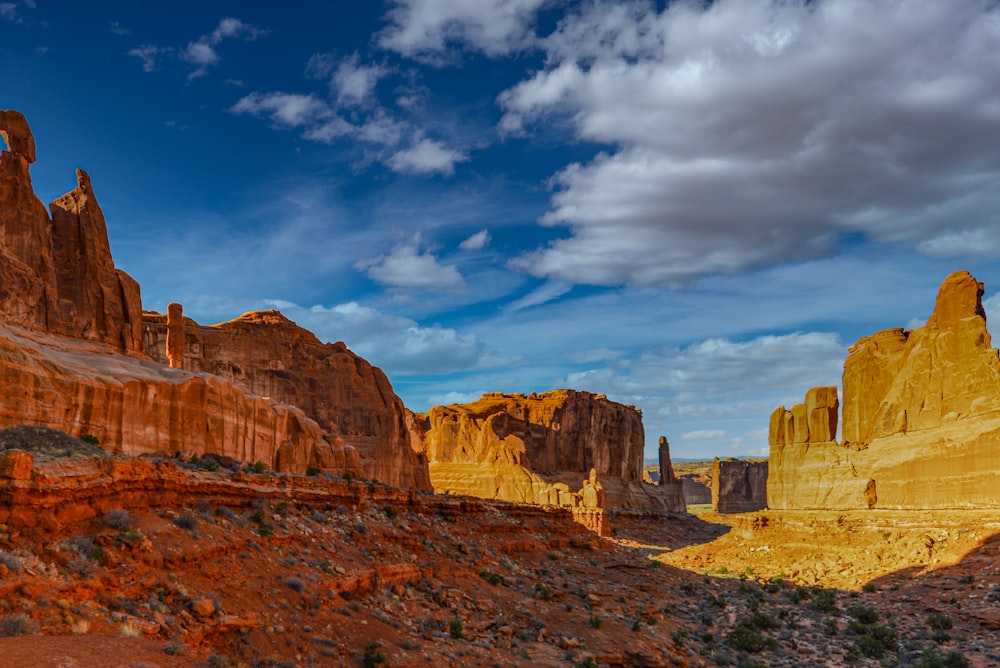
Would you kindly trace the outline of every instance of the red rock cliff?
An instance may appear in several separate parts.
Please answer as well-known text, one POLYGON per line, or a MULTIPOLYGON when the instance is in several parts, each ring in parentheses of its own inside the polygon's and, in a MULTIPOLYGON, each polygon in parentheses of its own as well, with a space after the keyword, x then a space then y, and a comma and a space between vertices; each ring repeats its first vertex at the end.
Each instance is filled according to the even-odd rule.
POLYGON ((115 268, 111 255, 103 213, 93 195, 88 174, 77 170, 78 187, 50 204, 52 220, 32 190, 28 166, 35 160, 35 143, 24 117, 16 111, 0 111, 0 131, 10 149, 0 154, 0 317, 4 322, 34 330, 54 333, 104 343, 128 352, 141 352, 141 304, 138 284, 127 273, 115 268))
POLYGON ((437 406, 419 418, 424 431, 424 443, 435 491, 469 494, 482 497, 539 503, 558 503, 551 490, 576 489, 592 467, 603 484, 608 506, 673 511, 685 511, 681 488, 675 479, 660 487, 642 483, 644 436, 641 414, 636 409, 612 402, 602 395, 565 389, 532 395, 489 393, 476 402, 464 405, 437 406))
POLYGON ((994 446, 1000 437, 1000 357, 992 344, 981 302, 983 285, 963 270, 947 277, 939 291, 934 311, 924 326, 912 331, 893 329, 862 338, 850 349, 843 375, 844 401, 843 444, 833 441, 833 430, 823 430, 830 440, 788 438, 788 421, 775 413, 771 423, 771 455, 768 499, 770 508, 933 508, 1000 507, 1000 450, 994 446))
MULTIPOLYGON (((317 422, 335 446, 352 450, 360 456, 363 468, 361 475, 387 484, 425 490, 431 489, 426 462, 422 454, 413 448, 407 427, 406 410, 383 372, 352 352, 342 343, 324 344, 312 333, 300 327, 277 311, 250 312, 231 321, 211 326, 202 326, 190 319, 184 319, 183 334, 177 337, 183 346, 183 355, 173 354, 173 360, 187 370, 208 373, 226 378, 247 391, 301 408, 305 414, 317 422)), ((146 312, 146 353, 163 364, 171 361, 167 353, 169 327, 167 316, 146 312)))
POLYGON ((750 461, 730 459, 722 460, 715 458, 713 465, 711 495, 712 510, 721 513, 739 513, 756 511, 767 507, 768 461, 750 461))
POLYGON ((31 424, 50 426, 75 434, 93 433, 107 450, 129 454, 152 452, 218 453, 246 461, 263 461, 272 469, 303 472, 309 465, 364 474, 360 456, 351 447, 324 439, 324 430, 300 410, 248 392, 223 377, 168 368, 150 360, 144 355, 139 285, 113 266, 105 221, 86 172, 77 171, 78 187, 51 204, 51 220, 32 189, 28 166, 35 161, 35 141, 23 116, 15 111, 0 111, 0 131, 9 149, 0 154, 0 426, 31 424))

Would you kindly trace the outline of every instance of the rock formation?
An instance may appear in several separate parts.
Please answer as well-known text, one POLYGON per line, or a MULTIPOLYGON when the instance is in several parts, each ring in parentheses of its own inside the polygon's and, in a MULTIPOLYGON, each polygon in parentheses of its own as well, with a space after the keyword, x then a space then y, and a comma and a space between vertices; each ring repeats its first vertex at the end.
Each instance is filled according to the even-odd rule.
POLYGON ((768 461, 750 461, 731 459, 721 460, 715 457, 712 472, 711 501, 713 511, 721 513, 740 513, 757 511, 767 507, 768 461))
POLYGON ((328 441, 339 449, 355 453, 362 463, 362 469, 355 474, 389 484, 426 490, 431 488, 426 465, 418 440, 414 449, 407 423, 407 411, 383 372, 352 352, 342 343, 323 343, 312 333, 300 327, 277 311, 252 312, 228 322, 204 327, 189 319, 181 321, 179 305, 172 316, 145 312, 145 350, 151 358, 172 365, 182 359, 185 370, 211 374, 227 379, 246 391, 297 407, 320 425, 328 441))
POLYGON ((50 204, 51 218, 33 192, 28 166, 35 161, 35 143, 25 118, 16 111, 0 111, 0 130, 9 148, 0 155, 0 318, 4 322, 34 330, 105 343, 123 351, 135 353, 141 351, 141 305, 138 284, 127 273, 115 268, 108 243, 104 216, 92 192, 89 175, 77 169, 78 187, 50 204))
POLYGON ((429 462, 431 481, 436 491, 548 505, 575 505, 573 488, 592 468, 601 479, 608 507, 668 511, 685 511, 680 485, 675 480, 659 487, 642 483, 644 435, 641 414, 636 409, 606 400, 606 396, 569 390, 558 390, 529 396, 518 394, 486 393, 476 402, 464 405, 437 406, 417 418, 429 462))
POLYGON ((167 309, 165 345, 165 354, 170 368, 183 368, 183 360, 185 348, 185 325, 183 317, 183 306, 178 303, 169 303, 167 309))
POLYGON ((981 302, 984 287, 966 271, 952 273, 941 286, 933 313, 924 326, 912 331, 893 329, 860 339, 850 350, 844 369, 843 443, 836 442, 836 404, 833 387, 810 390, 806 404, 788 411, 780 407, 772 416, 770 428, 771 455, 767 505, 772 508, 933 508, 1000 507, 1000 451, 994 445, 1000 437, 1000 357, 991 343, 981 302))
MULTIPOLYGON (((149 360, 145 352, 139 284, 113 265, 104 216, 94 196, 89 175, 77 170, 78 187, 50 204, 51 219, 32 190, 28 166, 35 160, 35 143, 24 117, 15 111, 0 111, 0 131, 8 148, 0 156, 0 379, 0 425, 34 424, 97 437, 107 450, 129 454, 152 452, 213 453, 246 461, 263 461, 268 468, 301 472, 312 466, 429 490, 425 472, 412 471, 415 455, 406 448, 401 458, 362 462, 362 457, 379 458, 407 435, 403 409, 382 374, 348 353, 339 364, 349 370, 342 382, 352 388, 353 408, 324 423, 339 421, 340 432, 325 428, 296 408, 278 402, 310 396, 308 387, 298 396, 276 391, 284 386, 249 388, 227 380, 238 372, 211 374, 201 367, 182 372, 185 330, 179 307, 171 309, 175 326, 171 341, 174 370, 149 360), (393 414, 388 417, 373 406, 390 406, 393 414), (366 419, 385 427, 365 431, 366 419), (364 448, 354 446, 367 438, 371 442, 364 448)), ((288 339, 260 342, 244 361, 245 376, 253 375, 251 359, 277 370, 285 358, 267 346, 316 345, 313 336, 300 332, 288 339)), ((329 416, 314 410, 320 420, 329 416)))

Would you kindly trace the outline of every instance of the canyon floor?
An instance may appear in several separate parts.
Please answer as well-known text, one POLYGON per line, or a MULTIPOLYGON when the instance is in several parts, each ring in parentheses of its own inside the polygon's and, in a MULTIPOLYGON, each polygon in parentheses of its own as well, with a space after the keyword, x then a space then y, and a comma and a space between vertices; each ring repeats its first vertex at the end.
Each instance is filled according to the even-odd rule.
POLYGON ((190 462, 154 458, 140 464, 76 449, 35 448, 31 485, 49 484, 53 492, 33 491, 39 522, 22 513, 0 528, 0 664, 36 668, 286 666, 789 666, 819 665, 984 666, 1000 664, 1000 574, 996 565, 1000 516, 983 513, 778 513, 653 517, 620 513, 611 517, 613 536, 601 539, 570 520, 564 512, 466 498, 405 492, 363 481, 227 469, 209 460, 190 462), (170 485, 124 477, 153 466, 170 485), (55 506, 64 522, 42 521, 55 506), (109 484, 97 470, 115 471, 109 484))

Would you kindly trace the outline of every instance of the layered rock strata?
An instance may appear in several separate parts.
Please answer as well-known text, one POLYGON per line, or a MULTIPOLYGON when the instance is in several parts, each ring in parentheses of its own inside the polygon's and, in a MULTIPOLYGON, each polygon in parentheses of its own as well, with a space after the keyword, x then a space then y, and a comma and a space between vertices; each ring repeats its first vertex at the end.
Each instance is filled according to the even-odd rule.
POLYGON ((712 472, 711 497, 712 510, 721 513, 736 513, 753 512, 767 507, 768 461, 750 461, 731 459, 721 460, 715 457, 712 472))
POLYGON ((575 505, 576 487, 591 468, 603 484, 607 507, 683 512, 686 508, 679 483, 674 478, 659 486, 642 483, 644 433, 640 411, 608 400, 605 396, 570 390, 560 390, 532 395, 493 393, 484 394, 479 401, 463 405, 438 406, 417 418, 429 462, 431 483, 436 491, 548 505, 575 505))
POLYGON ((771 454, 767 504, 774 509, 929 508, 1000 507, 1000 450, 994 446, 1000 439, 1000 355, 992 346, 981 301, 984 286, 964 270, 948 276, 940 288, 933 313, 924 326, 914 330, 891 329, 860 339, 850 350, 844 369, 843 443, 835 441, 835 423, 831 422, 830 388, 819 388, 812 408, 787 411, 780 407, 772 416, 770 431, 771 454))
POLYGON ((225 378, 246 391, 297 407, 319 424, 331 446, 357 455, 362 469, 355 474, 392 485, 425 490, 432 489, 419 440, 413 442, 408 427, 406 409, 383 372, 349 350, 343 342, 324 343, 277 311, 250 312, 228 322, 205 327, 181 315, 179 304, 166 315, 145 311, 145 351, 155 360, 198 373, 206 373, 225 378))

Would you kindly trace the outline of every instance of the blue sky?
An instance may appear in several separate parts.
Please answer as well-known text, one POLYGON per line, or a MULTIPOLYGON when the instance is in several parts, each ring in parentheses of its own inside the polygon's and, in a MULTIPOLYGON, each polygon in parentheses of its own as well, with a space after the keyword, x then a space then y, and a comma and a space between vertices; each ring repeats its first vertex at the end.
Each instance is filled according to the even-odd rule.
POLYGON ((930 313, 938 284, 951 270, 968 269, 986 284, 987 311, 1000 314, 1000 7, 979 0, 633 2, 530 0, 339 2, 69 2, 0 0, 0 106, 24 112, 38 141, 35 190, 46 203, 75 186, 73 168, 87 169, 108 221, 115 262, 142 283, 144 307, 161 311, 173 300, 206 325, 260 308, 277 308, 327 341, 340 340, 385 370, 408 406, 420 412, 435 404, 472 400, 485 391, 530 392, 565 387, 594 391, 643 409, 650 457, 660 434, 667 435, 677 458, 765 453, 767 418, 775 406, 800 401, 809 386, 838 383, 848 345, 881 328, 920 325, 930 313))

